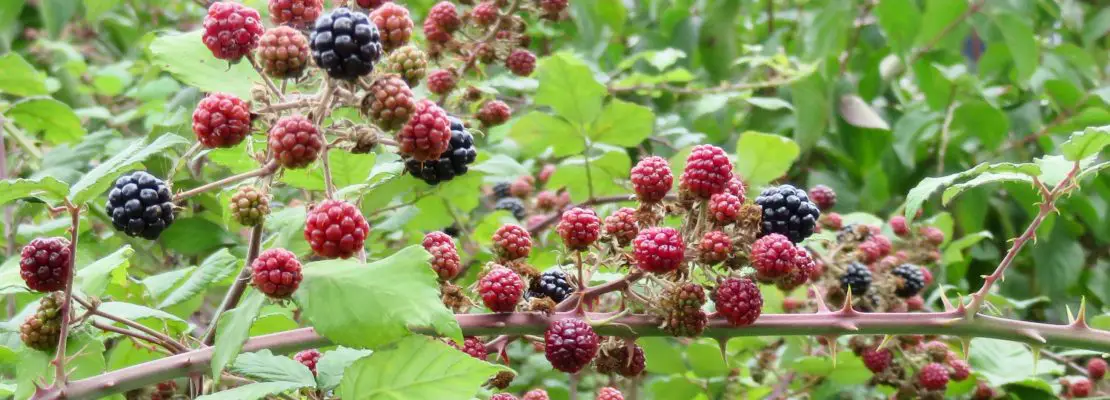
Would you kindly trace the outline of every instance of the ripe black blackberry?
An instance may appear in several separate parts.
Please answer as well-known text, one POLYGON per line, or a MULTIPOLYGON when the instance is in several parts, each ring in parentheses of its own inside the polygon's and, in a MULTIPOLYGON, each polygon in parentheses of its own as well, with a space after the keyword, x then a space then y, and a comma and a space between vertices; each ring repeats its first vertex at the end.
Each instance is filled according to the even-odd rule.
POLYGON ((499 182, 493 186, 492 191, 494 200, 500 200, 506 198, 511 197, 511 182, 499 182))
POLYGON ((174 220, 172 196, 169 188, 162 180, 144 171, 139 171, 119 177, 113 188, 109 193, 106 205, 106 213, 111 216, 114 227, 130 236, 155 240, 174 220))
POLYGON ((550 271, 544 273, 537 279, 533 281, 527 294, 529 298, 542 297, 547 297, 558 303, 566 299, 575 290, 570 285, 565 274, 561 271, 550 271))
POLYGON ((315 63, 333 78, 348 80, 354 80, 361 76, 369 74, 373 69, 373 64, 379 60, 383 52, 378 28, 365 14, 340 7, 318 19, 310 37, 310 46, 315 63))
POLYGON ((872 280, 872 275, 870 270, 864 265, 858 262, 854 262, 848 265, 845 275, 840 277, 841 288, 846 291, 850 288, 853 296, 860 296, 866 293, 870 288, 872 280))
POLYGON ((924 274, 919 266, 912 264, 903 264, 896 267, 891 271, 893 275, 899 278, 895 292, 896 295, 902 298, 908 298, 918 294, 925 287, 925 279, 924 274))
POLYGON ((523 202, 521 199, 514 197, 505 197, 497 201, 495 205, 495 210, 509 210, 518 221, 523 221, 526 217, 526 210, 523 202))
POLYGON ((477 154, 472 135, 465 128, 461 120, 451 117, 450 122, 451 137, 449 149, 440 155, 440 159, 422 162, 412 158, 408 159, 405 163, 406 170, 415 177, 422 180, 431 185, 450 180, 457 176, 465 175, 468 171, 468 165, 474 162, 477 154))
POLYGON ((756 198, 755 202, 762 207, 763 213, 761 236, 773 233, 778 233, 788 237, 793 243, 798 243, 813 233, 820 211, 817 207, 809 198, 805 191, 788 184, 766 189, 756 198))

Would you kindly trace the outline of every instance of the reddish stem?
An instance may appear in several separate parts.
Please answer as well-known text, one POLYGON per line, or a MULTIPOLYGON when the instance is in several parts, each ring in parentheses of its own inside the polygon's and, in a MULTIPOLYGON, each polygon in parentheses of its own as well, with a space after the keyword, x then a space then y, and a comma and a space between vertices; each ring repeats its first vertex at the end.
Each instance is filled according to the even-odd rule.
POLYGON ((55 358, 53 362, 56 368, 55 373, 55 387, 65 388, 67 379, 67 372, 65 367, 66 353, 66 347, 72 310, 72 294, 73 280, 76 273, 75 267, 76 249, 79 235, 80 213, 80 206, 72 204, 66 199, 66 205, 71 215, 71 235, 69 251, 71 256, 69 261, 67 279, 64 290, 64 298, 61 307, 62 320, 59 335, 59 341, 57 345, 55 358))

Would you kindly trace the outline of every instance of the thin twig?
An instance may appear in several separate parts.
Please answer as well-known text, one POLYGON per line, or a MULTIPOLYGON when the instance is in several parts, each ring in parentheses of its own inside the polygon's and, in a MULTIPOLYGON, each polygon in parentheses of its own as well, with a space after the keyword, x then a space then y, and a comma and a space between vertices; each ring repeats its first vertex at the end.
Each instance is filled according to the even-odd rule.
POLYGON ((944 170, 946 151, 949 141, 950 127, 954 118, 954 113, 957 106, 958 102, 954 101, 956 90, 957 89, 953 86, 950 93, 948 106, 941 130, 940 135, 941 136, 938 145, 938 153, 937 174, 943 174, 944 170))
POLYGON ((167 175, 172 187, 172 182, 179 171, 188 161, 191 157, 204 148, 203 143, 197 142, 184 153, 178 160, 174 165, 170 173, 167 175))
POLYGON ((102 317, 125 325, 157 339, 159 343, 176 353, 190 350, 180 343, 160 332, 156 331, 137 322, 126 318, 102 311, 95 305, 75 295, 74 300, 90 311, 93 315, 102 317))
POLYGON ((73 282, 75 271, 76 248, 79 236, 80 216, 80 206, 72 204, 67 198, 66 205, 71 216, 70 239, 70 246, 69 250, 71 255, 67 268, 71 272, 67 273, 67 279, 64 290, 64 298, 61 307, 62 318, 55 358, 53 362, 55 366, 55 382, 58 387, 65 387, 67 380, 67 370, 65 365, 66 355, 66 349, 69 327, 71 320, 73 296, 73 282))
POLYGON ((270 175, 277 171, 279 165, 276 160, 272 160, 261 168, 241 174, 235 175, 194 188, 174 195, 173 200, 178 201, 205 192, 216 189, 220 189, 231 184, 251 178, 270 175))
POLYGON ((269 89, 271 93, 281 101, 285 100, 282 92, 264 72, 255 59, 253 52, 248 52, 246 57, 251 65, 261 78, 269 89))
POLYGON ((259 224, 252 228, 250 240, 248 244, 248 255, 244 266, 240 273, 230 287, 223 300, 214 313, 211 321, 201 341, 203 345, 210 346, 214 343, 218 322, 221 315, 228 310, 234 308, 238 303, 246 289, 247 284, 250 280, 251 276, 251 263, 257 258, 260 251, 263 233, 263 227, 264 223, 260 221, 259 224))
POLYGON ((791 84, 804 77, 808 76, 808 74, 796 74, 788 78, 778 79, 760 82, 745 82, 705 88, 692 88, 672 85, 667 83, 655 84, 646 84, 627 86, 609 86, 608 90, 610 94, 617 94, 627 92, 633 92, 647 90, 655 90, 664 91, 676 94, 698 95, 709 94, 755 90, 782 86, 791 84))
POLYGON ((121 328, 108 324, 97 321, 92 321, 91 324, 95 327, 104 331, 115 333, 137 339, 162 347, 171 354, 177 354, 181 352, 172 346, 169 346, 155 338, 143 333, 133 331, 129 329, 121 328))

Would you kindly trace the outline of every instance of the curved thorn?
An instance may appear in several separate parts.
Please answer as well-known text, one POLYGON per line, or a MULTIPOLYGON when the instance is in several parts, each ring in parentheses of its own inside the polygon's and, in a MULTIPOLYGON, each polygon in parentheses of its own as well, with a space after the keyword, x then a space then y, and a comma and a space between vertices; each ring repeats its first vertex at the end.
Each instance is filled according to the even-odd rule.
POLYGON ((1088 326, 1085 319, 1086 309, 1085 296, 1081 298, 1081 304, 1079 309, 1078 314, 1072 326, 1078 329, 1086 329, 1088 326))
POLYGON ((882 340, 877 347, 877 349, 881 349, 885 348, 888 343, 890 342, 893 337, 893 335, 884 335, 883 339, 882 340))
POLYGON ((947 295, 947 290, 946 290, 942 288, 941 291, 941 299, 942 303, 945 308, 945 311, 954 311, 955 309, 953 305, 949 299, 947 295))
POLYGON ((830 310, 824 300, 824 295, 821 291, 815 284, 811 284, 810 288, 814 293, 814 297, 816 300, 818 313, 829 313, 830 310))
POLYGON ((1036 331, 1031 329, 1021 329, 1016 332, 1022 335, 1028 337, 1041 343, 1047 343, 1047 340, 1040 334, 1036 331))

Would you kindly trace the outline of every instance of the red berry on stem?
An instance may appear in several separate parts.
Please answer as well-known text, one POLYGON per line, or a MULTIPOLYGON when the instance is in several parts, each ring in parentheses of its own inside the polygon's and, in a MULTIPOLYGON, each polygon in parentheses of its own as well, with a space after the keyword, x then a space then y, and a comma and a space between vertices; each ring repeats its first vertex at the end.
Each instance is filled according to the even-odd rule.
POLYGON ((610 387, 604 387, 599 389, 597 395, 596 400, 624 400, 623 394, 618 390, 614 388, 610 387))
POLYGON ((586 249, 600 237, 601 224, 599 219, 593 210, 583 208, 575 207, 568 210, 563 213, 557 226, 557 231, 566 247, 570 250, 575 251, 581 251, 586 249))
POLYGON ((652 227, 641 230, 633 241, 635 259, 637 267, 647 272, 663 274, 673 271, 681 267, 684 257, 685 246, 679 231, 669 227, 652 227))
POLYGON ((483 1, 475 6, 471 11, 471 17, 474 22, 481 26, 488 26, 497 21, 499 11, 497 5, 492 1, 483 1))
POLYGON ((304 236, 315 254, 327 258, 349 258, 362 250, 370 228, 367 222, 357 207, 349 203, 338 200, 325 200, 308 210, 304 232, 304 236))
POLYGON ((251 126, 250 105, 237 97, 226 93, 215 92, 209 94, 198 103, 192 116, 192 128, 199 142, 207 148, 227 148, 236 146, 244 140, 250 133, 251 126))
POLYGON ((525 288, 525 284, 518 274, 507 268, 499 266, 490 271, 480 279, 478 286, 478 292, 487 308, 495 312, 512 312, 516 305, 520 300, 523 294, 525 288))
POLYGON ((276 78, 299 78, 310 63, 308 58, 310 57, 308 39, 300 32, 293 28, 286 26, 280 26, 266 31, 261 38, 257 51, 258 60, 262 65, 263 72, 267 75, 276 78))
POLYGON ((814 202, 821 211, 826 211, 832 208, 836 204, 837 198, 835 191, 827 186, 819 184, 810 189, 808 193, 810 200, 814 202))
POLYGON ((360 7, 373 10, 382 5, 386 3, 391 2, 391 0, 356 0, 356 4, 360 7))
POLYGON ((1093 386, 1090 380, 1086 378, 1077 378, 1070 382, 1067 387, 1068 396, 1075 398, 1082 398, 1090 396, 1093 386))
POLYGON ((568 373, 576 373, 589 364, 596 355, 599 349, 599 337, 590 325, 581 319, 573 318, 564 318, 551 323, 545 333, 544 340, 545 356, 554 368, 560 371, 568 373))
POLYGON ((454 341, 448 340, 448 343, 474 358, 481 360, 486 360, 488 353, 484 342, 477 337, 469 336, 464 338, 463 347, 460 348, 454 341))
POLYGON ((1107 370, 1107 362, 1103 359, 1099 357, 1094 357, 1089 359, 1086 366, 1087 370, 1088 376, 1091 380, 1096 381, 1100 380, 1104 377, 1107 370))
POLYGON ((431 100, 424 99, 417 102, 414 107, 413 115, 396 135, 400 152, 419 161, 429 161, 439 159, 440 155, 449 148, 451 136, 450 125, 446 112, 431 100))
POLYGON ((323 0, 269 0, 268 5, 272 22, 279 25, 284 24, 297 29, 303 29, 311 26, 320 15, 323 9, 323 0))
POLYGON ((763 299, 758 287, 750 278, 730 278, 723 281, 713 294, 713 300, 716 306, 717 312, 724 316, 729 323, 734 326, 742 326, 751 325, 761 314, 763 303, 763 299))
POLYGON ((950 358, 946 361, 951 369, 949 376, 953 381, 962 381, 968 378, 971 373, 971 367, 967 361, 959 358, 950 358))
POLYGON ((439 95, 445 95, 455 89, 458 81, 458 77, 453 69, 441 69, 430 72, 427 77, 427 86, 430 92, 439 95))
POLYGON ((738 178, 734 176, 727 184, 726 188, 726 192, 738 198, 740 203, 744 203, 746 200, 746 188, 743 182, 738 178))
POLYGON ((298 287, 302 279, 301 264, 297 259, 295 254, 287 250, 279 248, 273 248, 262 252, 251 264, 253 285, 260 291, 272 298, 281 299, 288 298, 298 287))
POLYGON ((509 393, 498 393, 493 395, 488 399, 491 400, 518 400, 515 396, 509 393))
POLYGON ((299 115, 285 116, 278 120, 270 130, 268 134, 268 143, 275 160, 281 165, 286 168, 294 169, 306 167, 317 159, 324 145, 323 141, 317 129, 309 119, 299 115))
POLYGON ((537 388, 538 389, 533 389, 529 391, 523 396, 521 400, 550 400, 549 396, 545 390, 537 388))
POLYGON ((890 365, 893 359, 893 355, 890 350, 884 349, 868 348, 862 352, 861 357, 865 366, 874 373, 879 373, 886 370, 890 365))
POLYGON ((512 109, 505 103, 499 100, 493 100, 485 103, 478 112, 476 116, 479 121, 484 125, 488 127, 497 126, 507 122, 511 116, 512 109))
POLYGON ((407 8, 393 3, 387 3, 375 9, 369 15, 370 20, 377 26, 380 34, 380 40, 383 50, 388 52, 401 47, 408 43, 411 37, 414 25, 407 8))
POLYGON ((780 278, 788 275, 797 267, 796 262, 799 250, 786 236, 773 233, 757 239, 752 245, 750 256, 753 266, 756 270, 756 275, 761 279, 771 280, 780 278))
POLYGON ((721 148, 710 145, 699 145, 694 147, 687 159, 687 163, 681 178, 682 187, 699 198, 708 199, 713 195, 725 191, 733 177, 732 171, 733 167, 731 161, 721 148))
POLYGON ((942 364, 933 362, 922 367, 917 376, 918 383, 924 388, 928 390, 944 390, 949 382, 949 377, 947 369, 942 364))
POLYGON ((451 1, 441 1, 430 8, 427 16, 427 20, 447 32, 452 32, 459 28, 461 21, 456 7, 451 1))
POLYGON ((531 75, 535 68, 536 58, 534 54, 527 50, 520 48, 512 51, 506 60, 506 67, 514 74, 518 76, 527 76, 531 75))
POLYGON ((423 240, 422 245, 432 256, 431 266, 441 280, 449 280, 454 278, 460 272, 460 260, 454 243, 450 236, 442 232, 437 231, 426 234, 423 240))
POLYGON ((723 261, 728 258, 732 251, 732 243, 728 235, 720 231, 709 231, 704 234, 698 247, 699 255, 699 259, 704 263, 712 265, 723 261))
POLYGON ((605 218, 604 226, 607 234, 616 239, 621 246, 625 246, 635 238, 638 232, 635 209, 624 207, 605 218))
POLYGON ((909 235, 909 229, 906 218, 901 215, 898 215, 891 217, 889 223, 893 232, 900 237, 905 237, 909 235))
POLYGON ((235 2, 227 1, 220 1, 210 5, 203 22, 203 33, 202 38, 206 46, 213 54, 217 58, 234 62, 251 52, 258 44, 264 29, 258 12, 251 8, 235 2))
POLYGON ((943 243, 945 239, 945 235, 939 228, 932 226, 925 226, 920 229, 920 233, 925 237, 927 241, 934 245, 939 245, 943 243))
POLYGON ((673 176, 668 163, 666 159, 656 156, 649 156, 639 161, 631 170, 631 181, 635 192, 640 202, 647 203, 656 203, 662 201, 670 190, 673 184, 673 176))
POLYGON ((69 240, 57 236, 56 238, 35 238, 21 250, 20 259, 20 275, 30 289, 40 292, 51 292, 64 289, 66 283, 69 279, 72 255, 69 240))
POLYGON ((723 192, 712 195, 708 204, 710 214, 717 223, 725 224, 735 222, 743 205, 741 199, 727 192, 723 192))
POLYGON ((311 372, 316 376, 317 372, 316 366, 321 357, 321 353, 315 349, 308 349, 295 354, 294 360, 308 367, 311 372))
POLYGON ((492 240, 495 253, 503 260, 514 260, 528 257, 532 246, 531 235, 527 230, 518 225, 512 224, 507 224, 500 227, 493 235, 492 240))

